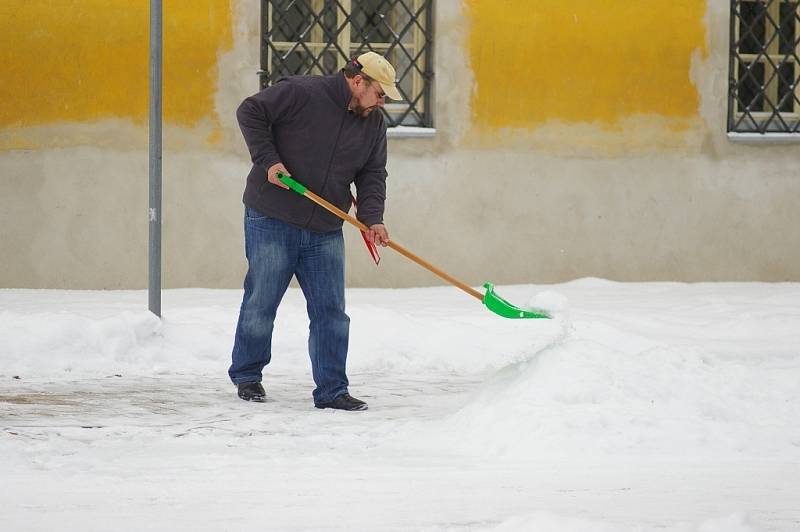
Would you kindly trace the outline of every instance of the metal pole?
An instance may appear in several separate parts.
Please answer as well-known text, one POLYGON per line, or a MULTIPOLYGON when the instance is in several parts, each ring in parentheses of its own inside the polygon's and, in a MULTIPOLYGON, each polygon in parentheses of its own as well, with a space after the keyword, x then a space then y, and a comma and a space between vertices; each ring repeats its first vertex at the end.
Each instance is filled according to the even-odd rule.
POLYGON ((150 0, 150 25, 149 54, 150 76, 149 113, 149 221, 148 288, 149 310, 161 318, 161 231, 162 167, 162 0, 150 0))

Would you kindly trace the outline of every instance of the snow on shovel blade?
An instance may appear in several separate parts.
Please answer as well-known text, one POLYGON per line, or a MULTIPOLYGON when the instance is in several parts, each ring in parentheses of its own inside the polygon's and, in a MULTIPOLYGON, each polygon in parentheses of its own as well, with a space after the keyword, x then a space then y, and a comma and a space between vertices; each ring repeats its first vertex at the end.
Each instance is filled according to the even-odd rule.
POLYGON ((517 319, 551 319, 551 315, 544 309, 521 309, 511 304, 495 293, 493 284, 488 282, 483 285, 487 289, 483 299, 484 305, 494 313, 506 318, 517 319))

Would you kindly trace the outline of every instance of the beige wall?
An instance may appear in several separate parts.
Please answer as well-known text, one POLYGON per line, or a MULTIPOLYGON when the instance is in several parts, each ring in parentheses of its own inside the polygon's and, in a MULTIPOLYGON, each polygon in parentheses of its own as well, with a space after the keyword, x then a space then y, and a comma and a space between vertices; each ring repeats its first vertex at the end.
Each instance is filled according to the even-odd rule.
MULTIPOLYGON (((475 117, 480 85, 515 82, 491 77, 475 65, 475 50, 468 40, 476 3, 438 2, 436 18, 436 138, 390 140, 387 224, 395 240, 469 283, 545 283, 592 276, 623 280, 800 280, 800 173, 796 159, 800 145, 744 145, 731 143, 726 135, 728 16, 726 2, 709 1, 703 16, 706 49, 691 53, 688 76, 697 93, 696 110, 678 126, 663 116, 646 112, 615 117, 613 124, 552 119, 543 123, 507 126, 475 117)), ((65 122, 6 127, 0 135, 0 237, 0 287, 97 288, 145 288, 147 281, 147 131, 141 123, 121 117, 106 117, 88 122, 65 122)), ((250 2, 234 2, 232 45, 219 49, 212 119, 165 125, 164 181, 164 287, 240 287, 244 270, 240 197, 249 163, 232 114, 240 99, 255 91, 258 62, 258 17, 250 2)), ((348 285, 395 287, 441 284, 437 278, 387 249, 378 269, 371 262, 355 230, 348 230, 348 285)))

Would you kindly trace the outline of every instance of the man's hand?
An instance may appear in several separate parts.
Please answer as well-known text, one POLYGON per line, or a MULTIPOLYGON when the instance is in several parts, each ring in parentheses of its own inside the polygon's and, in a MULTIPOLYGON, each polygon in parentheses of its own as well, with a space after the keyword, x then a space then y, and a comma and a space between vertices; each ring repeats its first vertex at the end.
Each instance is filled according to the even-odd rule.
POLYGON ((278 186, 288 190, 290 188, 279 180, 277 176, 278 172, 288 175, 290 175, 289 171, 286 169, 282 163, 276 163, 268 169, 267 174, 267 180, 271 183, 278 186))
POLYGON ((386 228, 383 224, 375 224, 369 227, 369 231, 366 232, 367 239, 374 244, 386 247, 389 241, 389 237, 388 232, 386 228))

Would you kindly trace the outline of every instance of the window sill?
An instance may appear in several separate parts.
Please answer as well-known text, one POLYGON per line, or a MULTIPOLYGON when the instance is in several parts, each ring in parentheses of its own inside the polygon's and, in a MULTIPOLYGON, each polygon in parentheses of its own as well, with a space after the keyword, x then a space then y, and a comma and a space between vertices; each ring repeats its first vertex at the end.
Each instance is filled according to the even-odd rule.
POLYGON ((387 138, 397 138, 401 139, 406 138, 431 138, 435 136, 436 132, 436 128, 429 128, 405 126, 387 127, 387 138))
POLYGON ((787 144, 800 143, 800 133, 768 133, 764 134, 758 133, 744 133, 728 132, 727 134, 729 141, 737 143, 762 144, 787 144))

